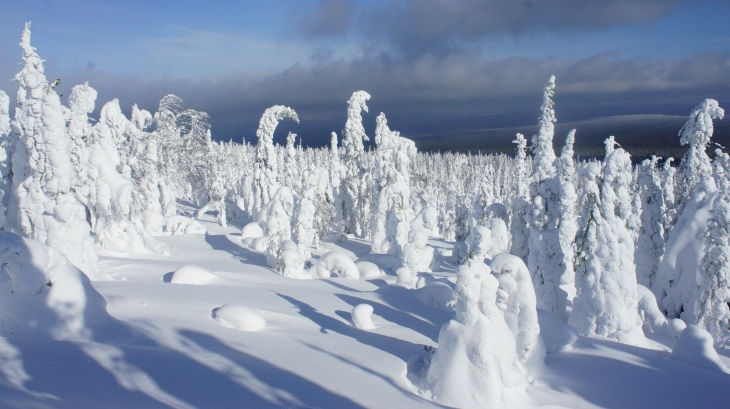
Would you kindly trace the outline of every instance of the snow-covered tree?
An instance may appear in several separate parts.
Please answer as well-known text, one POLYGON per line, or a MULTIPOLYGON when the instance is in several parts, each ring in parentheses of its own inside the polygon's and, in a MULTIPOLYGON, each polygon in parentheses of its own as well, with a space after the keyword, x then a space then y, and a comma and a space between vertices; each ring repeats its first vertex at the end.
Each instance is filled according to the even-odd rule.
POLYGON ((616 180, 617 166, 622 160, 625 153, 619 152, 607 144, 607 152, 606 163, 602 170, 598 163, 590 162, 583 166, 580 172, 580 183, 583 188, 579 206, 582 211, 576 241, 575 278, 577 294, 574 300, 569 322, 579 333, 636 345, 642 345, 646 342, 641 328, 642 322, 638 312, 638 298, 637 285, 633 260, 633 240, 623 221, 619 219, 614 210, 615 206, 613 184, 616 180))
POLYGON ((367 223, 362 214, 364 196, 361 191, 363 178, 367 170, 363 142, 369 140, 362 124, 362 111, 369 112, 366 103, 371 97, 366 91, 355 91, 348 101, 348 115, 345 127, 342 132, 342 160, 344 167, 344 175, 341 186, 341 194, 343 202, 343 216, 345 220, 346 233, 362 236, 364 231, 363 223, 367 223))
POLYGON ((638 283, 650 289, 657 268, 664 254, 665 246, 665 233, 667 222, 665 218, 667 213, 661 179, 657 169, 658 157, 653 157, 642 162, 640 166, 638 181, 639 191, 641 202, 641 226, 636 245, 635 260, 638 283))
POLYGON ((678 171, 676 206, 676 214, 678 218, 685 206, 693 194, 693 190, 700 185, 699 183, 702 178, 711 177, 712 173, 711 161, 706 151, 714 130, 713 119, 723 119, 724 111, 715 99, 706 99, 691 112, 688 120, 679 132, 681 146, 690 145, 681 162, 678 171))
POLYGON ((723 118, 724 112, 714 100, 707 99, 692 111, 688 120, 679 133, 681 142, 690 146, 683 158, 677 173, 675 216, 676 219, 666 241, 665 255, 660 262, 651 290, 655 295, 662 311, 670 318, 680 318, 690 325, 695 321, 694 309, 697 290, 702 284, 703 280, 699 273, 702 258, 706 251, 704 240, 696 240, 706 229, 716 196, 720 194, 716 185, 711 162, 705 151, 713 132, 712 118, 723 118))
POLYGON ((279 188, 281 180, 279 178, 278 160, 274 146, 273 139, 274 132, 279 122, 284 119, 289 118, 299 122, 299 118, 293 109, 280 105, 276 105, 266 109, 261 118, 259 124, 256 134, 258 139, 258 143, 256 149, 256 166, 254 172, 254 218, 257 219, 263 206, 269 202, 279 188))
POLYGON ((560 209, 561 219, 558 227, 560 244, 563 258, 562 263, 563 270, 560 280, 560 287, 567 295, 567 301, 571 302, 575 295, 575 273, 574 269, 575 237, 578 227, 577 213, 576 172, 573 157, 573 148, 576 130, 572 129, 569 133, 558 161, 558 177, 560 185, 560 209))
POLYGON ((527 380, 521 366, 516 339, 501 308, 506 303, 498 298, 500 282, 491 272, 490 268, 481 260, 474 259, 459 267, 457 275, 455 317, 441 328, 438 339, 438 348, 433 356, 426 376, 424 388, 428 390, 436 402, 453 407, 473 408, 496 407, 524 407, 529 401, 525 389, 527 380))
POLYGON ((522 134, 518 133, 513 143, 517 144, 515 162, 516 160, 515 173, 516 194, 512 199, 511 207, 512 213, 512 221, 510 226, 512 241, 510 253, 516 255, 526 262, 529 254, 529 200, 528 196, 529 192, 528 174, 526 156, 527 141, 522 134))
POLYGON ((527 263, 533 278, 540 308, 549 311, 564 319, 568 294, 560 288, 561 278, 565 271, 563 251, 560 240, 559 227, 561 218, 560 197, 560 182, 557 176, 556 158, 553 148, 554 124, 556 120, 552 99, 555 86, 555 78, 553 75, 544 89, 542 113, 539 119, 539 132, 533 137, 532 146, 534 156, 532 178, 530 185, 530 192, 532 208, 529 241, 529 251, 527 263))
POLYGON ((20 86, 18 93, 18 105, 13 125, 19 137, 12 159, 13 186, 7 221, 14 231, 60 250, 65 255, 78 267, 93 278, 99 278, 99 269, 85 209, 72 192, 73 167, 70 159, 71 149, 64 113, 59 96, 54 89, 54 84, 48 82, 44 74, 43 62, 30 42, 30 24, 26 23, 20 44, 23 52, 24 68, 14 77, 20 86))
POLYGON ((10 150, 12 146, 12 142, 10 138, 9 96, 4 92, 0 90, 0 230, 4 229, 6 220, 6 212, 11 193, 10 166, 10 150))
POLYGON ((730 339, 730 309, 728 305, 730 299, 730 199, 727 191, 715 198, 711 213, 712 217, 708 222, 706 233, 706 250, 701 262, 699 274, 700 281, 693 307, 694 324, 706 329, 712 336, 715 346, 721 348, 725 346, 730 339))
POLYGON ((373 174, 375 199, 372 213, 371 246, 373 253, 402 255, 403 248, 408 241, 408 233, 412 217, 410 205, 410 189, 408 181, 409 164, 411 155, 411 145, 407 139, 399 137, 399 133, 389 129, 385 115, 381 112, 376 121, 376 140, 377 148, 373 174))

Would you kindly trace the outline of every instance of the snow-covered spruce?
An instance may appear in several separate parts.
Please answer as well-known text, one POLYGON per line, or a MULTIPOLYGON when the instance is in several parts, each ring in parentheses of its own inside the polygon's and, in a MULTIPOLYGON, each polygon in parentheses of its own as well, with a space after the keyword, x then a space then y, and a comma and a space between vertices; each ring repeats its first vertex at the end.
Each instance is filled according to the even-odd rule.
POLYGON ((555 79, 553 75, 544 89, 542 113, 539 119, 539 131, 532 139, 532 147, 534 154, 533 168, 530 186, 531 207, 529 241, 529 253, 527 257, 527 264, 531 272, 540 308, 550 311, 564 319, 569 295, 560 288, 561 278, 565 271, 563 251, 561 244, 559 226, 561 218, 560 193, 561 188, 557 173, 556 158, 553 147, 554 125, 556 121, 552 98, 554 94, 555 79))
POLYGON ((362 202, 365 198, 361 191, 363 177, 367 170, 364 159, 365 155, 363 142, 369 140, 362 124, 361 111, 369 112, 366 103, 371 97, 366 91, 355 91, 348 101, 347 119, 342 134, 342 149, 341 154, 344 173, 341 182, 340 192, 342 201, 343 215, 345 222, 345 232, 359 236, 363 236, 363 223, 365 223, 362 213, 364 206, 362 202))
POLYGON ((5 92, 0 90, 0 229, 4 229, 6 224, 6 212, 11 193, 10 168, 10 150, 13 146, 10 137, 9 97, 5 92))
POLYGON ((665 247, 665 232, 668 223, 666 219, 667 211, 664 199, 664 192, 661 185, 661 179, 656 166, 659 158, 655 156, 640 163, 638 183, 641 200, 641 226, 636 245, 635 257, 637 277, 639 284, 650 288, 660 261, 664 255, 665 247))
POLYGON ((642 322, 638 312, 638 300, 637 285, 633 261, 633 239, 621 219, 615 214, 613 183, 618 182, 617 174, 627 154, 620 149, 614 149, 613 144, 607 144, 607 154, 603 168, 594 162, 587 163, 580 169, 580 182, 584 189, 578 206, 582 211, 578 232, 576 238, 576 286, 577 292, 569 322, 579 333, 636 345, 646 345, 646 340, 642 331, 642 322))

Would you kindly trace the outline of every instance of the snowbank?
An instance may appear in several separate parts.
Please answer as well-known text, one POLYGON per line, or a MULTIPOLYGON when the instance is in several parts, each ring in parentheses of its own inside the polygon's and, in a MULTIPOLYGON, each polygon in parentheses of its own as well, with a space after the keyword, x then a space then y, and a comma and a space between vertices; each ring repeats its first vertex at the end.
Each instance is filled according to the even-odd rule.
POLYGON ((675 342, 672 350, 671 357, 676 360, 694 365, 699 366, 711 371, 723 373, 730 373, 721 361, 719 356, 713 345, 713 338, 707 331, 696 325, 690 325, 681 333, 675 342))
POLYGON ((218 277, 205 268, 197 265, 188 264, 180 267, 173 273, 170 282, 176 284, 201 285, 205 285, 215 281, 218 277))
POLYGON ((86 326, 90 323, 101 323, 111 318, 106 313, 106 302, 92 286, 87 276, 77 268, 60 252, 37 241, 0 231, 0 260, 2 260, 2 274, 0 279, 0 331, 4 334, 12 333, 17 335, 26 333, 36 338, 40 333, 58 340, 73 340, 86 339, 91 335, 86 326))
POLYGON ((212 315, 215 322, 222 326, 247 331, 258 331, 262 329, 266 326, 266 319, 257 311, 249 307, 239 304, 227 304, 213 310, 212 315))
POLYGON ((433 308, 448 309, 447 305, 454 297, 454 291, 448 284, 436 281, 426 284, 425 286, 413 290, 416 298, 424 304, 433 308))

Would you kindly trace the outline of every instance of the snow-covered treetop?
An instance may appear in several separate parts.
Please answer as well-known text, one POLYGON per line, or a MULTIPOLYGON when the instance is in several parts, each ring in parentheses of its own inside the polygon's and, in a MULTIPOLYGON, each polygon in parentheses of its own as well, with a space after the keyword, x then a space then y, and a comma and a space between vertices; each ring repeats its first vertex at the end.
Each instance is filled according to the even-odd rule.
POLYGON ((138 108, 137 104, 134 104, 132 108, 131 120, 138 130, 147 130, 152 121, 152 116, 150 112, 146 110, 138 108))
POLYGON ((364 151, 363 141, 368 141, 369 139, 365 132, 362 122, 361 111, 368 112, 368 107, 366 103, 370 98, 370 94, 362 90, 354 92, 348 101, 348 116, 343 133, 342 145, 347 156, 358 156, 360 152, 364 151))
POLYGON ((713 99, 706 99, 692 111, 688 120, 679 132, 680 140, 681 145, 690 145, 694 147, 705 147, 709 142, 714 130, 713 123, 713 119, 722 119, 724 116, 724 110, 719 105, 717 101, 713 99))
POLYGON ((561 152, 561 158, 572 158, 574 155, 574 150, 573 150, 575 139, 576 129, 572 129, 567 135, 566 142, 561 152))
POLYGON ((298 123, 299 119, 297 113, 291 108, 280 105, 276 105, 266 109, 260 120, 256 135, 259 141, 259 144, 263 143, 268 144, 273 144, 273 137, 275 129, 281 120, 288 118, 292 119, 298 123))
POLYGON ((555 82, 555 76, 551 76, 549 81, 544 88, 543 103, 541 107, 542 113, 539 119, 539 133, 533 136, 532 147, 534 153, 533 176, 536 181, 542 181, 554 176, 555 172, 554 162, 556 158, 553 148, 554 124, 556 121, 552 98, 554 96, 555 82))
POLYGON ((22 35, 20 45, 23 52, 23 60, 25 63, 25 67, 15 76, 15 80, 19 82, 22 87, 36 88, 44 83, 45 81, 43 62, 37 53, 35 48, 31 46, 30 39, 31 37, 30 22, 27 22, 22 35))
POLYGON ((77 85, 72 88, 68 101, 71 112, 75 115, 85 115, 91 113, 95 108, 95 102, 97 98, 97 91, 88 85, 87 81, 84 85, 77 85))

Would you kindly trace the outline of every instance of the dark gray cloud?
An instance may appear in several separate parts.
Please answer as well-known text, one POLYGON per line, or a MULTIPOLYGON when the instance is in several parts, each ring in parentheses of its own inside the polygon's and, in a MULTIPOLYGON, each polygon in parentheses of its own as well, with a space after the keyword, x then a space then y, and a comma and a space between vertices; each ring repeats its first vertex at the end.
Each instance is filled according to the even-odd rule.
MULTIPOLYGON (((442 54, 494 35, 517 35, 544 32, 596 31, 617 25, 637 23, 644 24, 653 22, 688 0, 501 0, 389 0, 383 5, 366 8, 360 11, 353 27, 359 31, 365 39, 396 47, 399 52, 415 58, 428 53, 442 54)), ((348 26, 338 24, 350 19, 337 19, 341 16, 353 17, 353 6, 347 1, 327 0, 302 17, 301 25, 307 33, 337 35, 343 33, 348 26)))
MULTIPOLYGON (((537 121, 543 86, 551 74, 557 75, 556 106, 558 121, 565 122, 614 115, 645 114, 688 115, 691 109, 705 98, 715 98, 725 107, 730 106, 730 54, 701 54, 688 58, 669 61, 652 61, 622 58, 609 52, 578 60, 515 58, 499 60, 483 60, 470 53, 455 53, 445 57, 425 56, 417 60, 396 60, 386 54, 373 55, 354 61, 337 60, 308 67, 295 65, 281 72, 264 75, 238 73, 207 80, 149 79, 114 76, 97 69, 90 72, 83 67, 63 77, 59 91, 67 96, 72 85, 86 81, 100 92, 97 111, 104 102, 117 97, 128 114, 133 103, 154 112, 160 99, 169 92, 181 96, 189 107, 210 113, 213 138, 255 141, 255 131, 263 109, 275 104, 289 105, 298 111, 302 123, 284 122, 277 131, 277 140, 282 140, 289 130, 298 133, 306 144, 319 145, 328 143, 330 131, 340 131, 346 119, 346 102, 352 92, 361 89, 371 92, 370 113, 365 115, 366 130, 372 132, 377 114, 385 111, 392 128, 418 141, 419 137, 428 137, 432 147, 434 138, 487 129, 532 125, 537 121)), ((446 138, 443 148, 449 148, 446 138)))
POLYGON ((346 33, 350 29, 355 11, 355 6, 350 0, 322 0, 312 9, 304 13, 303 17, 299 20, 300 29, 307 35, 313 37, 341 35, 346 33))

